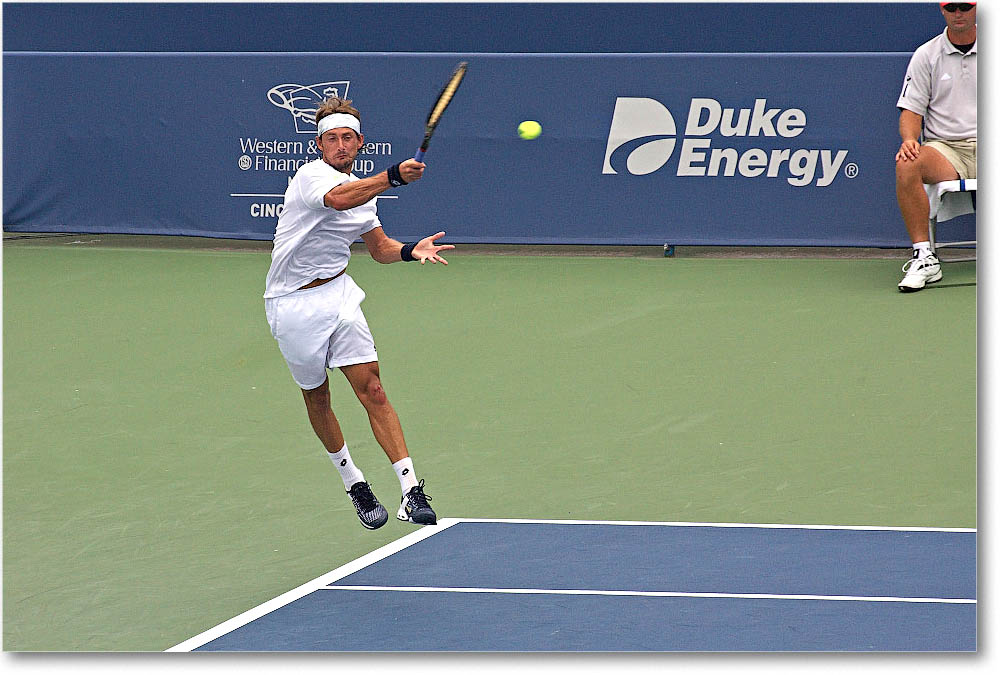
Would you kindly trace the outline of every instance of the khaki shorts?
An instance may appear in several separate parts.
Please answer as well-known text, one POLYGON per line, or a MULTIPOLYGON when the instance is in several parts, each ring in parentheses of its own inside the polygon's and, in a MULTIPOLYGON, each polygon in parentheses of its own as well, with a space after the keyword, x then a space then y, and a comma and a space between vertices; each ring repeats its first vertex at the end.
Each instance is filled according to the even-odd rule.
POLYGON ((975 179, 977 174, 976 139, 956 140, 945 140, 935 139, 924 143, 925 147, 932 147, 943 155, 955 168, 961 179, 975 179))

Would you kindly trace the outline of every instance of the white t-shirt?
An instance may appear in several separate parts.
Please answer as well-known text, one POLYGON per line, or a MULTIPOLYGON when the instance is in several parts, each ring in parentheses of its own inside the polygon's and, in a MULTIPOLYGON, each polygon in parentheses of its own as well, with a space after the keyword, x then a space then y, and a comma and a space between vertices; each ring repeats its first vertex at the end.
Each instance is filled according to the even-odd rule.
POLYGON ((968 53, 964 54, 949 41, 946 28, 943 33, 923 44, 913 53, 907 70, 903 88, 896 107, 909 110, 923 117, 925 139, 955 140, 972 139, 977 138, 977 43, 972 46, 968 53))
POLYGON ((361 235, 381 225, 377 212, 375 198, 357 207, 341 211, 328 207, 324 203, 325 194, 342 183, 361 180, 352 174, 343 174, 322 160, 317 159, 302 166, 291 180, 284 196, 284 207, 278 219, 272 253, 272 262, 266 279, 265 298, 278 297, 290 293, 317 278, 333 277, 347 266, 350 258, 350 245, 361 235))

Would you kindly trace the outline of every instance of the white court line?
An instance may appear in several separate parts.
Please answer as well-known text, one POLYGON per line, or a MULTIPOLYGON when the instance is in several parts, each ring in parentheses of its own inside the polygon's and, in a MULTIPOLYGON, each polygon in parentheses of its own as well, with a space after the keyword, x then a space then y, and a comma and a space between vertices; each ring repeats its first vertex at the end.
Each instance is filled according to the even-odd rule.
POLYGON ((464 593, 553 595, 650 597, 720 598, 737 599, 819 600, 836 601, 890 602, 918 603, 977 604, 977 599, 953 598, 932 598, 877 596, 850 596, 740 593, 605 590, 545 589, 449 587, 359 586, 337 585, 323 587, 322 590, 387 591, 402 592, 441 592, 464 593))
POLYGON ((195 649, 334 582, 364 568, 446 529, 460 521, 453 519, 442 519, 437 526, 426 526, 321 576, 201 633, 167 649, 168 652, 187 652, 195 649))
POLYGON ((977 532, 976 528, 946 528, 901 526, 831 525, 775 524, 700 522, 644 521, 561 520, 539 519, 502 519, 480 518, 460 518, 458 519, 441 519, 440 523, 451 520, 469 523, 551 524, 566 525, 608 525, 686 527, 746 528, 783 529, 877 531, 951 532, 977 532))
MULTIPOLYGON (((441 518, 437 525, 424 527, 338 568, 176 645, 165 651, 190 651, 224 635, 317 590, 325 590, 332 583, 459 523, 502 523, 525 524, 594 525, 748 528, 840 530, 955 532, 977 532, 971 528, 948 528, 766 524, 633 521, 455 518, 441 518)), ((788 597, 831 599, 848 599, 850 596, 753 596, 758 597, 788 597)), ((530 589, 506 589, 506 592, 569 593, 566 591, 550 591, 530 589)), ((959 599, 937 599, 938 602, 952 602, 975 603, 975 600, 959 599)), ((585 591, 591 594, 631 593, 626 591, 585 591)), ((472 589, 463 592, 501 592, 502 589, 472 589)), ((895 599, 901 602, 936 601, 933 599, 895 599)), ((694 597, 730 597, 723 594, 702 594, 694 597)), ((454 589, 431 589, 459 592, 454 589)), ((346 585, 335 589, 350 589, 346 585)))

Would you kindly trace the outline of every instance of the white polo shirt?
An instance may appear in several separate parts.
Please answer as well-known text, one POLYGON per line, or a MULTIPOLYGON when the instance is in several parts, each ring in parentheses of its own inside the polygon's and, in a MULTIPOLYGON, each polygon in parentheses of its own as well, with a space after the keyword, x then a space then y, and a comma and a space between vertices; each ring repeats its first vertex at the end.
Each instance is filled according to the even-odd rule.
POLYGON ((925 139, 939 139, 948 140, 975 139, 977 135, 977 43, 965 55, 949 41, 946 28, 943 33, 920 46, 911 57, 897 107, 909 110, 923 117, 925 139))
POLYGON ((317 159, 302 166, 291 180, 285 193, 283 209, 277 223, 272 254, 272 262, 266 279, 265 298, 278 297, 293 292, 316 278, 333 277, 347 266, 350 258, 350 245, 361 235, 381 225, 377 212, 375 198, 357 207, 341 211, 328 207, 324 203, 324 195, 339 184, 361 180, 352 174, 343 174, 322 160, 317 159))

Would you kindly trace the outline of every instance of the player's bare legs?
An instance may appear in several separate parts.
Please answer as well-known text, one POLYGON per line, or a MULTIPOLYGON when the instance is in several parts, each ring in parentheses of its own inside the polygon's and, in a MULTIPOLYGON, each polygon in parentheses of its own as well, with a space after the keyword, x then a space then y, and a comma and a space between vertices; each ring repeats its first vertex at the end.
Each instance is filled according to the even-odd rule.
POLYGON ((914 249, 912 258, 903 265, 905 275, 898 285, 900 292, 917 292, 928 284, 938 282, 943 277, 940 263, 929 243, 929 201, 923 185, 958 178, 957 171, 942 154, 932 147, 921 146, 914 141, 904 141, 896 157, 896 188, 898 204, 914 249))
POLYGON ((387 522, 388 514, 372 492, 361 471, 354 463, 346 444, 338 421, 332 412, 328 377, 321 386, 311 390, 302 390, 310 422, 316 434, 322 442, 343 480, 345 488, 353 503, 363 526, 369 529, 377 529, 387 522))
POLYGON ((388 400, 380 379, 378 361, 342 367, 341 369, 368 414, 372 429, 377 441, 393 464, 407 457, 408 453, 398 415, 388 400))
POLYGON ((939 152, 932 147, 920 146, 918 155, 913 159, 903 156, 898 157, 896 163, 896 193, 901 214, 913 243, 929 240, 929 201, 923 185, 958 179, 958 173, 949 161, 939 152))
POLYGON ((398 477, 403 494, 397 516, 399 520, 424 525, 436 524, 436 515, 428 503, 431 499, 424 491, 424 480, 417 481, 412 462, 407 449, 398 415, 390 403, 382 386, 377 361, 340 368, 367 412, 376 439, 389 459, 398 477))
POLYGON ((345 442, 339 423, 332 411, 328 378, 320 387, 312 390, 302 390, 309 420, 315 432, 329 453, 336 453, 344 446, 345 442))

